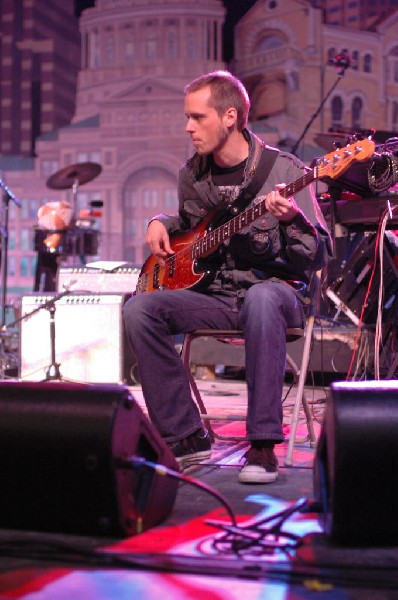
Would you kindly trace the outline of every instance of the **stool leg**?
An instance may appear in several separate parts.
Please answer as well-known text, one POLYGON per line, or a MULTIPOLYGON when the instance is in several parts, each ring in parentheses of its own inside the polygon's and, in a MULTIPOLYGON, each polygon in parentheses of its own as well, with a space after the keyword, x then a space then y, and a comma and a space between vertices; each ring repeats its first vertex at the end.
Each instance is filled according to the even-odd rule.
POLYGON ((300 408, 303 405, 306 417, 311 446, 316 443, 316 439, 313 424, 312 417, 309 409, 307 400, 304 394, 304 389, 308 368, 309 362, 313 328, 315 319, 314 315, 310 315, 307 322, 306 332, 305 336, 301 367, 299 372, 299 376, 296 395, 294 405, 291 426, 291 430, 288 443, 288 451, 284 461, 286 466, 292 466, 293 462, 293 455, 296 433, 298 425, 300 408))

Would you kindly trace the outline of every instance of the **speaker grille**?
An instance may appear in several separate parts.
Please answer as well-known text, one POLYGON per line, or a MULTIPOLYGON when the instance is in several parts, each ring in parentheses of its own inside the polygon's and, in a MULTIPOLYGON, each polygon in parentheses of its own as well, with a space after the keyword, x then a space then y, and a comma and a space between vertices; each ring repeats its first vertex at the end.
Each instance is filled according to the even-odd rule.
POLYGON ((20 377, 25 380, 40 381, 46 378, 47 371, 52 361, 51 350, 51 317, 49 309, 51 302, 55 309, 54 319, 55 339, 55 361, 58 365, 62 378, 78 382, 97 383, 134 383, 131 378, 135 359, 127 344, 122 321, 122 306, 129 296, 125 294, 72 294, 62 297, 55 302, 56 293, 26 295, 22 299, 22 316, 26 317, 21 321, 20 336, 20 377))

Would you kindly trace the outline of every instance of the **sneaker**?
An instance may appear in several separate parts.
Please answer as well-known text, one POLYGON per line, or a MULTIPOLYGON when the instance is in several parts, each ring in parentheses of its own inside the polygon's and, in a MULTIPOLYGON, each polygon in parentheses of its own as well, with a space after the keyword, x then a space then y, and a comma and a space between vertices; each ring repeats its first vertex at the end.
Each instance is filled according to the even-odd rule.
POLYGON ((175 442, 169 443, 169 445, 175 457, 177 462, 182 470, 193 464, 199 463, 211 457, 211 442, 209 434, 203 427, 186 438, 175 442))
POLYGON ((238 476, 238 481, 241 483, 270 483, 276 480, 278 476, 278 462, 273 449, 273 446, 263 446, 256 444, 245 453, 244 457, 246 461, 238 476))

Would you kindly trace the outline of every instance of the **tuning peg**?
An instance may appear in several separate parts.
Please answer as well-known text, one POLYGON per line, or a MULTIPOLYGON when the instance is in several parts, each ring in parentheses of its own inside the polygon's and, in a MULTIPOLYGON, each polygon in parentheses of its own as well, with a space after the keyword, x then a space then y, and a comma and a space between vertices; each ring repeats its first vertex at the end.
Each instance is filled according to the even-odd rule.
POLYGON ((333 146, 335 150, 336 148, 336 150, 341 148, 342 146, 341 142, 339 141, 333 141, 333 146))

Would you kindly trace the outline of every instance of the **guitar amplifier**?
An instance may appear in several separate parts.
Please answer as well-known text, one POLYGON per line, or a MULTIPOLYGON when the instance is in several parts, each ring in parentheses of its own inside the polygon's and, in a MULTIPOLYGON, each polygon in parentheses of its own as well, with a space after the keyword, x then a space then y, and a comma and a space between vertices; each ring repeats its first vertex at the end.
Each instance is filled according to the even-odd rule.
POLYGON ((101 269, 86 267, 62 267, 58 268, 56 290, 62 292, 68 289, 82 293, 122 293, 129 294, 134 293, 139 275, 140 269, 130 266, 124 266, 111 271, 101 269))
POLYGON ((60 375, 64 380, 86 383, 114 383, 131 385, 138 383, 138 375, 135 357, 127 342, 122 321, 122 308, 129 296, 125 294, 81 294, 73 293, 63 296, 53 303, 58 294, 48 292, 43 294, 30 294, 22 297, 21 310, 20 339, 20 376, 22 380, 39 381, 46 379, 52 364, 51 305, 55 308, 54 318, 55 356, 55 364, 59 366, 60 375))

